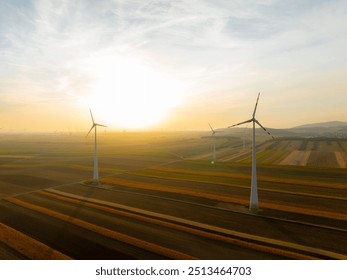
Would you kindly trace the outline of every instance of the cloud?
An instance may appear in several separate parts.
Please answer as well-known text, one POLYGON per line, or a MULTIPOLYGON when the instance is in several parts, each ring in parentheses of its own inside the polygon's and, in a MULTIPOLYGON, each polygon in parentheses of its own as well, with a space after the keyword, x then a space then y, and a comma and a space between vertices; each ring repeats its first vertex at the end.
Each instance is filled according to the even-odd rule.
POLYGON ((140 58, 147 66, 175 79, 184 81, 188 86, 188 94, 192 96, 198 95, 211 100, 217 94, 220 98, 247 94, 252 101, 253 93, 262 88, 274 96, 280 92, 290 92, 300 87, 306 87, 322 76, 329 75, 331 83, 339 84, 332 73, 345 73, 347 40, 345 27, 347 23, 347 5, 345 1, 336 0, 332 1, 289 1, 267 0, 260 1, 240 0, 143 1, 139 0, 90 1, 13 0, 15 1, 1 1, 0 8, 0 99, 13 104, 31 102, 47 102, 51 100, 67 100, 83 98, 93 81, 89 70, 92 66, 89 61, 120 56, 140 58))

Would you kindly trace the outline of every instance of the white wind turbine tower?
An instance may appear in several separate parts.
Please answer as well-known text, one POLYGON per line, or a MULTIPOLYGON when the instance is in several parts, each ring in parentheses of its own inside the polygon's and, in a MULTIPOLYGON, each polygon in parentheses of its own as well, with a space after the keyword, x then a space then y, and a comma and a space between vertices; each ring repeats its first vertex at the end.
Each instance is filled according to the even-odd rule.
POLYGON ((94 127, 94 132, 95 136, 94 141, 94 161, 93 180, 93 184, 98 185, 99 181, 98 167, 97 148, 97 126, 106 127, 105 125, 100 125, 102 124, 95 123, 91 109, 88 110, 90 110, 90 114, 92 119, 92 123, 93 123, 91 128, 87 134, 87 137, 93 129, 94 127))
POLYGON ((274 138, 260 123, 255 117, 257 107, 260 94, 259 92, 257 99, 252 117, 252 118, 246 121, 230 126, 229 127, 229 128, 237 126, 243 124, 252 122, 253 124, 253 129, 252 150, 252 170, 251 187, 250 204, 249 208, 251 212, 256 213, 257 213, 258 209, 258 197, 257 184, 256 163, 256 151, 255 130, 255 123, 256 123, 269 135, 274 139, 274 138))

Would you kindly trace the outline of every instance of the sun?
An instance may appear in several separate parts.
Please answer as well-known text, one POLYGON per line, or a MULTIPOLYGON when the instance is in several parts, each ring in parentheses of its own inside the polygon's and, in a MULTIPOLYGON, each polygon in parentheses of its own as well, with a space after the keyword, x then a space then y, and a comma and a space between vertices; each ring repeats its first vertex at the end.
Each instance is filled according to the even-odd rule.
POLYGON ((93 63, 90 73, 92 82, 89 89, 88 104, 100 121, 124 129, 141 129, 150 127, 160 123, 167 118, 172 108, 178 105, 183 101, 184 93, 184 88, 183 84, 167 77, 148 66, 139 60, 126 58, 105 58, 93 63))

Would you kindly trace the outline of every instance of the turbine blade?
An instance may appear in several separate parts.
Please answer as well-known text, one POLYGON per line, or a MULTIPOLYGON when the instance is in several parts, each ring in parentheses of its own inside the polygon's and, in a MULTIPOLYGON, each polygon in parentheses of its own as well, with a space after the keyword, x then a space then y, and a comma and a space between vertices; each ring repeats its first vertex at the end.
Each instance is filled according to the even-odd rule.
POLYGON ((213 130, 213 129, 211 125, 210 124, 209 122, 208 124, 210 128, 212 132, 213 130))
POLYGON ((236 124, 228 127, 229 128, 237 126, 243 124, 248 123, 253 121, 253 119, 252 119, 242 122, 236 124))
POLYGON ((261 125, 259 121, 255 119, 255 121, 266 133, 274 139, 275 139, 274 136, 271 135, 269 131, 267 131, 265 127, 261 125))
POLYGON ((216 134, 215 133, 215 132, 211 125, 209 124, 211 123, 208 123, 210 128, 212 132, 212 135, 216 134))
POLYGON ((253 119, 255 116, 257 107, 260 94, 260 93, 259 91, 258 95, 254 110, 253 115, 253 119))
POLYGON ((93 125, 89 131, 86 136, 87 137, 95 126, 94 123, 93 125))
POLYGON ((95 126, 107 127, 107 126, 100 124, 95 123, 95 126))
POLYGON ((90 110, 90 114, 92 119, 93 124, 95 124, 93 116, 91 109, 88 110, 90 110))

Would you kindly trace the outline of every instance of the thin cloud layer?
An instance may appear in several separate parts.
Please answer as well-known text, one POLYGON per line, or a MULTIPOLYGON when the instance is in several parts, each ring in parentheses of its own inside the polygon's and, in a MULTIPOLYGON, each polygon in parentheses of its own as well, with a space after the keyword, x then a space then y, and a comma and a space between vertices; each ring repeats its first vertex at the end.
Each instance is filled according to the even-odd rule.
MULTIPOLYGON (((346 105, 346 87, 340 79, 347 73, 346 62, 347 35, 345 31, 347 6, 346 1, 225 1, 221 0, 163 1, 17 1, 1 1, 0 12, 0 102, 10 108, 32 103, 38 108, 42 105, 58 104, 63 107, 67 103, 79 104, 80 100, 87 97, 94 81, 90 61, 107 58, 120 57, 140 59, 148 67, 186 85, 187 101, 184 106, 193 117, 196 106, 190 102, 200 96, 200 108, 206 106, 212 117, 225 126, 223 119, 235 120, 252 101, 258 91, 266 91, 264 107, 271 126, 290 126, 300 121, 329 118, 328 112, 339 108, 327 108, 327 113, 315 111, 332 96, 341 107, 346 105), (293 112, 306 105, 308 109, 307 117, 288 121, 293 112), (270 113, 283 106, 282 114, 287 123, 271 120, 270 113), (230 114, 221 116, 217 112, 227 112, 230 106, 230 114), (286 108, 281 104, 286 100, 286 108), (210 108, 209 104, 213 104, 216 108, 210 108), (218 106, 215 100, 222 101, 218 106), (317 97, 313 102, 312 96, 317 97)), ((172 121, 172 126, 179 125, 179 121, 172 121)), ((205 124, 205 118, 200 119, 205 124)))

